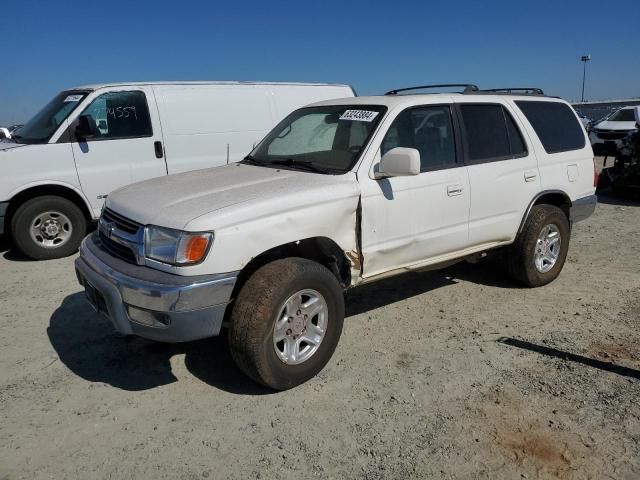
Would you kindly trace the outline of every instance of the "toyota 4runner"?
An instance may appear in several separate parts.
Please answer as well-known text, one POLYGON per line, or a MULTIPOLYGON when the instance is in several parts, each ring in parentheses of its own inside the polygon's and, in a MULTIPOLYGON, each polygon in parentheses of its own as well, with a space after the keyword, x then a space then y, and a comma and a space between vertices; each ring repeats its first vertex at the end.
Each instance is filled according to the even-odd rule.
POLYGON ((94 308, 109 318, 118 331, 160 341, 180 342, 218 335, 226 326, 232 356, 240 368, 253 379, 273 389, 289 389, 316 375, 329 361, 342 333, 345 289, 412 270, 434 269, 500 249, 508 273, 529 288, 544 285, 557 278, 566 260, 572 224, 589 216, 596 206, 593 151, 573 109, 561 99, 547 97, 538 89, 481 90, 468 84, 461 93, 409 94, 418 88, 394 90, 385 95, 325 101, 294 111, 271 131, 241 163, 153 179, 122 188, 109 195, 96 232, 84 239, 76 265, 77 276, 94 308))

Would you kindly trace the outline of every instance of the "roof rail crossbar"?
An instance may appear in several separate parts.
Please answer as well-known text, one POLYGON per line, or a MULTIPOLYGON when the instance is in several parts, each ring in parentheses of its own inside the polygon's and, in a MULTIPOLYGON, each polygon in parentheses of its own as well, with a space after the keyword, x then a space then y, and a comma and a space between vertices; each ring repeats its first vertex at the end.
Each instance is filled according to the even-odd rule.
POLYGON ((464 93, 479 91, 479 89, 476 85, 472 84, 436 84, 434 85, 428 85, 412 87, 402 88, 389 91, 384 94, 387 95, 395 95, 401 92, 417 90, 426 89, 440 88, 451 87, 464 87, 464 93))
POLYGON ((515 92, 523 92, 531 94, 540 95, 545 95, 542 89, 535 87, 513 87, 511 88, 505 88, 485 89, 479 90, 482 92, 510 93, 515 92))

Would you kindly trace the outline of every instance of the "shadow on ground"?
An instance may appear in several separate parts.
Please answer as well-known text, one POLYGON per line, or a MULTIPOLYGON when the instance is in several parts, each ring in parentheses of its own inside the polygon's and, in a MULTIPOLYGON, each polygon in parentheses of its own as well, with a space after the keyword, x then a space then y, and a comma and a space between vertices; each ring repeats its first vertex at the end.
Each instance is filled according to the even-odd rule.
MULTIPOLYGON (((88 303, 82 291, 66 297, 50 318, 50 324, 47 331, 50 341, 62 362, 77 375, 89 381, 106 383, 123 390, 137 391, 150 389, 177 381, 171 369, 170 359, 175 355, 185 354, 185 366, 195 376, 213 387, 235 394, 250 395, 265 395, 273 392, 252 382, 235 366, 228 349, 225 335, 200 341, 178 344, 167 344, 150 341, 134 336, 120 336, 113 328, 109 320, 95 313, 88 303)), ((514 289, 515 285, 506 280, 491 261, 479 265, 459 264, 446 270, 420 273, 410 273, 360 287, 346 296, 347 317, 354 316, 446 286, 456 284, 459 280, 514 289)))
POLYGON ((84 293, 80 292, 66 297, 59 308, 52 315, 47 332, 51 343, 63 363, 77 375, 89 381, 106 383, 123 390, 137 391, 150 389, 178 381, 171 370, 170 358, 175 355, 185 354, 185 363, 189 371, 203 381, 217 388, 233 393, 247 395, 257 395, 271 393, 268 389, 261 387, 248 379, 235 365, 228 350, 225 336, 194 342, 179 344, 169 344, 150 341, 134 336, 122 336, 115 331, 109 320, 95 313, 85 298, 84 293))
POLYGON ((640 207, 640 196, 636 195, 624 194, 616 194, 609 191, 605 191, 601 192, 597 192, 598 198, 598 203, 617 206, 621 206, 640 207))
POLYGON ((444 287, 465 281, 481 285, 503 288, 523 288, 506 277, 496 258, 485 260, 477 264, 471 264, 467 262, 461 262, 446 269, 426 272, 412 272, 367 284, 348 292, 346 299, 346 317, 365 313, 374 309, 401 301, 444 287))
POLYGON ((562 350, 557 349, 529 342, 525 340, 507 337, 502 337, 497 340, 498 343, 534 352, 550 357, 581 364, 604 371, 613 373, 635 379, 640 379, 640 371, 636 369, 630 368, 616 364, 612 362, 607 362, 562 350))
POLYGON ((24 262, 29 262, 33 261, 33 260, 24 255, 16 249, 13 245, 9 236, 5 235, 0 235, 0 252, 4 259, 11 261, 24 262))

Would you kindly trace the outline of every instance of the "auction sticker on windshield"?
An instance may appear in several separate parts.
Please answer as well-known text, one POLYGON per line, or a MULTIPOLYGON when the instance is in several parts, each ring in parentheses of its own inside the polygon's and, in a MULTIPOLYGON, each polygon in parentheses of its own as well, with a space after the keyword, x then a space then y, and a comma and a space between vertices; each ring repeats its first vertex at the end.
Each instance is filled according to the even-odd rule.
POLYGON ((64 100, 65 104, 67 102, 77 102, 81 100, 83 96, 81 95, 68 95, 64 100))
POLYGON ((373 121, 375 119, 379 112, 374 111, 356 110, 346 110, 340 117, 339 119, 342 120, 356 121, 369 122, 373 121))

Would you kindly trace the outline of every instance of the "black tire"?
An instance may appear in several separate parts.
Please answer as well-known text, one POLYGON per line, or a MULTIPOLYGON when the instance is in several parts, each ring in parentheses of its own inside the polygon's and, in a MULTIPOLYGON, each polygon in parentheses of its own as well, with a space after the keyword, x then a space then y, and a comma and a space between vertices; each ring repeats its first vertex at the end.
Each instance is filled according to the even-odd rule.
POLYGON ((243 286, 233 306, 228 338, 232 357, 240 369, 256 382, 276 390, 286 390, 303 383, 318 374, 328 362, 335 350, 342 331, 344 315, 344 299, 342 289, 335 276, 325 267, 315 262, 300 258, 289 258, 274 261, 258 269, 243 286), (296 365, 290 365, 283 362, 276 353, 273 341, 274 325, 283 304, 291 296, 304 289, 312 289, 320 293, 326 302, 328 313, 328 319, 324 336, 315 353, 304 362, 296 365))
POLYGON ((14 244, 24 255, 36 260, 42 260, 66 257, 76 252, 87 231, 87 221, 81 209, 70 200, 56 196, 41 196, 29 200, 22 204, 14 213, 11 220, 11 233, 14 244), (69 233, 68 237, 58 245, 47 246, 33 239, 30 230, 38 217, 48 212, 55 212, 67 218, 68 222, 64 221, 64 227, 69 233))
POLYGON ((506 266, 509 274, 513 279, 530 287, 536 287, 546 285, 558 277, 565 263, 568 251, 570 238, 570 226, 566 214, 559 208, 552 205, 535 205, 530 211, 523 229, 514 243, 507 250, 506 266), (537 241, 542 231, 548 225, 556 225, 561 237, 560 251, 554 265, 549 271, 543 272, 539 271, 534 261, 537 241))

